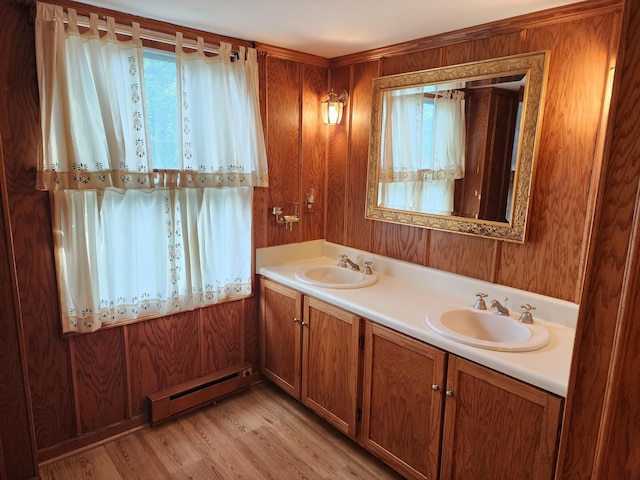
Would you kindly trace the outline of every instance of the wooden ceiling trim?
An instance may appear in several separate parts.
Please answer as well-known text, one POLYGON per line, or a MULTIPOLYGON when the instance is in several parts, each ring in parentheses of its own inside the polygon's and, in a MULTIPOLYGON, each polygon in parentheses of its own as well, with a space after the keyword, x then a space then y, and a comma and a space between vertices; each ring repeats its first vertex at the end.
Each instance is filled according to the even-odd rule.
POLYGON ((329 60, 330 67, 334 67, 369 61, 400 54, 404 54, 441 47, 458 43, 503 35, 527 29, 559 23, 563 23, 587 17, 604 15, 615 12, 622 12, 623 0, 591 0, 514 17, 441 34, 421 38, 392 45, 353 54, 333 58, 329 60))

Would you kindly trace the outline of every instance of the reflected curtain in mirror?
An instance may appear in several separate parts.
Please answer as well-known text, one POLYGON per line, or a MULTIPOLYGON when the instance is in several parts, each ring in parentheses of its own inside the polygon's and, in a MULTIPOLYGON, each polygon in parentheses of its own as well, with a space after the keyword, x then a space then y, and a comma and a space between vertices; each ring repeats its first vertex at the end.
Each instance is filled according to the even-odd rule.
POLYGON ((463 178, 465 165, 464 152, 465 127, 464 112, 464 92, 456 89, 456 85, 441 85, 396 90, 384 92, 382 108, 383 112, 380 164, 380 183, 379 200, 380 206, 449 215, 453 209, 454 180, 463 178))

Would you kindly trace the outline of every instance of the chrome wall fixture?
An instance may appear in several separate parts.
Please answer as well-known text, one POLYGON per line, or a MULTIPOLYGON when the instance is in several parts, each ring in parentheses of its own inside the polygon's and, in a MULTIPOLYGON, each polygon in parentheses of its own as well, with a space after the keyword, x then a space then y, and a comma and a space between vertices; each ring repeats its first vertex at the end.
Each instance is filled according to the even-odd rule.
POLYGON ((277 224, 281 225, 285 225, 285 228, 289 231, 293 231, 293 223, 297 223, 300 219, 299 214, 299 208, 298 202, 293 202, 293 213, 289 215, 285 215, 282 207, 278 206, 272 208, 272 213, 275 217, 277 224))

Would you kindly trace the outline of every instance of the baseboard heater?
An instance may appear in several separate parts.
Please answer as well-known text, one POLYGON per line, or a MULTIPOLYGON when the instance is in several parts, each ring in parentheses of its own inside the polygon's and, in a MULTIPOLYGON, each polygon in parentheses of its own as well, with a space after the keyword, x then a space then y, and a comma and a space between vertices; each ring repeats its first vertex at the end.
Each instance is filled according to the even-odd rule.
POLYGON ((176 415, 182 414, 208 403, 247 389, 251 381, 252 365, 248 363, 242 363, 203 377, 198 378, 154 393, 148 396, 149 416, 150 424, 154 425, 176 415))

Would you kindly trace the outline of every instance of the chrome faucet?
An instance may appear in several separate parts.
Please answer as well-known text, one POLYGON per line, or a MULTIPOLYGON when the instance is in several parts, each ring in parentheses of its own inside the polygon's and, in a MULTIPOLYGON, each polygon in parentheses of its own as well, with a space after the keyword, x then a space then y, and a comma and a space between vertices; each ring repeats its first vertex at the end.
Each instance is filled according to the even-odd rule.
POLYGON ((338 266, 341 267, 345 268, 350 265, 351 270, 360 270, 360 268, 358 264, 350 260, 347 255, 340 255, 339 258, 338 266))
POLYGON ((487 294, 481 293, 477 293, 476 296, 478 298, 475 303, 474 306, 475 309, 485 310, 487 309, 486 304, 484 298, 488 296, 487 294))
POLYGON ((519 321, 526 324, 531 324, 533 323, 533 319, 532 315, 530 311, 536 309, 536 307, 529 304, 525 304, 520 306, 525 310, 520 314, 519 321))
POLYGON ((508 316, 510 311, 506 308, 506 304, 509 298, 505 297, 505 306, 501 305, 499 301, 495 300, 495 299, 491 301, 490 307, 492 308, 496 308, 497 310, 496 314, 499 315, 503 315, 508 316))

